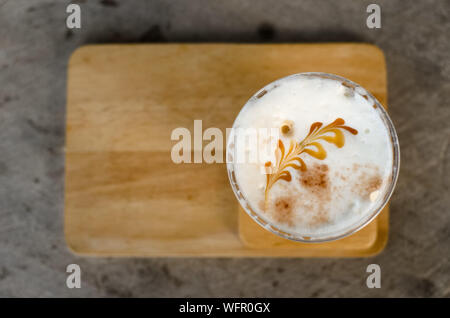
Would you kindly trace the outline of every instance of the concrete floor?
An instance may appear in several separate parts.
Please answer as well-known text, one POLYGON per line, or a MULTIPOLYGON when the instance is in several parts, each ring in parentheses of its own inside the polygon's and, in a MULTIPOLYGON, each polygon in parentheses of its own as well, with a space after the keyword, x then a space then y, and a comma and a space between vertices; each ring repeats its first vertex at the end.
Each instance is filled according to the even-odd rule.
POLYGON ((0 0, 0 296, 27 297, 43 296, 58 297, 103 296, 164 297, 183 296, 351 297, 450 296, 450 195, 449 191, 450 87, 450 2, 441 0, 431 1, 376 1, 382 7, 382 29, 370 30, 365 26, 366 6, 373 1, 342 0, 338 1, 250 1, 242 0, 220 1, 72 1, 82 4, 82 29, 73 31, 65 29, 66 7, 71 1, 29 0, 0 0), (212 42, 286 42, 351 41, 375 43, 384 50, 387 59, 389 87, 389 111, 398 131, 402 153, 402 165, 397 189, 392 198, 390 239, 386 250, 378 256, 366 259, 101 259, 76 257, 67 250, 63 236, 63 194, 66 66, 71 52, 81 44, 92 43, 154 42, 212 42), (365 284, 366 268, 369 263, 378 263, 382 270, 382 289, 368 289, 365 284), (82 289, 67 289, 65 267, 71 263, 78 263, 82 269, 82 289))

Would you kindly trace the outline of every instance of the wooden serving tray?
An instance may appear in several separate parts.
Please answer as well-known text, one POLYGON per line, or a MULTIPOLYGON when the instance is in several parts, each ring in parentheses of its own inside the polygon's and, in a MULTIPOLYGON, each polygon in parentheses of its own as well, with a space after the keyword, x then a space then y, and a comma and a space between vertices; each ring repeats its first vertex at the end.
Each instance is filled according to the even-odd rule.
POLYGON ((381 251, 387 242, 388 226, 388 212, 387 208, 370 224, 352 236, 330 243, 298 243, 283 239, 261 228, 241 210, 228 182, 225 164, 174 164, 171 160, 170 151, 175 142, 170 139, 172 130, 183 126, 193 131, 194 119, 203 119, 203 128, 218 127, 223 131, 232 124, 240 109, 254 92, 274 80, 295 73, 313 71, 333 73, 351 79, 368 89, 382 104, 386 106, 386 72, 383 52, 376 47, 366 44, 193 44, 103 45, 85 46, 75 51, 70 60, 68 72, 65 203, 65 236, 71 250, 82 255, 111 256, 220 256, 239 257, 256 256, 279 257, 356 257, 373 255, 381 251))

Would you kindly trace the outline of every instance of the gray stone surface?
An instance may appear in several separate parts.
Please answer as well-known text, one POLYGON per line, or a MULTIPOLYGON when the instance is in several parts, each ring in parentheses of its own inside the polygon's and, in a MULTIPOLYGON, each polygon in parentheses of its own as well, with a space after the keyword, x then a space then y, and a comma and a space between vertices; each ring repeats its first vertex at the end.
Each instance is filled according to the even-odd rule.
POLYGON ((83 19, 82 30, 69 31, 65 28, 66 6, 70 1, 49 1, 0 0, 0 296, 45 296, 68 297, 93 296, 235 296, 348 297, 450 296, 450 197, 449 193, 450 85, 450 1, 377 1, 382 7, 382 29, 370 30, 365 27, 365 7, 373 1, 251 1, 243 0, 221 1, 73 1, 81 4, 83 19), (388 68, 390 113, 399 133, 402 155, 402 166, 397 189, 392 199, 390 240, 385 251, 377 257, 366 259, 100 259, 76 257, 67 250, 63 236, 63 193, 66 67, 71 52, 80 45, 90 43, 149 42, 153 41, 210 42, 291 42, 350 41, 375 43, 385 51, 388 68), (65 285, 65 267, 71 263, 78 263, 83 269, 81 290, 68 290, 65 285), (382 272, 382 289, 369 289, 365 287, 366 266, 371 263, 381 264, 382 272))

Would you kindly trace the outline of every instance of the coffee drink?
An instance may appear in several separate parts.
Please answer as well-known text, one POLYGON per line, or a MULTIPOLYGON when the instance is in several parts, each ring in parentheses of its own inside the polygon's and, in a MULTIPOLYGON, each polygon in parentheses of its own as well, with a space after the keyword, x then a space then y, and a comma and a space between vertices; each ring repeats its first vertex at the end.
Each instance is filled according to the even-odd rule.
POLYGON ((399 168, 399 150, 397 137, 392 123, 384 109, 374 97, 359 85, 338 76, 322 73, 303 73, 286 77, 269 84, 250 98, 237 117, 233 126, 236 135, 246 129, 268 129, 279 132, 277 136, 264 137, 256 143, 238 143, 236 138, 230 138, 227 145, 227 153, 230 158, 245 158, 251 145, 259 149, 266 144, 270 156, 260 156, 256 162, 229 160, 228 171, 233 189, 245 211, 260 224, 275 233, 290 239, 315 242, 333 240, 351 234, 370 222, 386 204, 394 188, 399 168))

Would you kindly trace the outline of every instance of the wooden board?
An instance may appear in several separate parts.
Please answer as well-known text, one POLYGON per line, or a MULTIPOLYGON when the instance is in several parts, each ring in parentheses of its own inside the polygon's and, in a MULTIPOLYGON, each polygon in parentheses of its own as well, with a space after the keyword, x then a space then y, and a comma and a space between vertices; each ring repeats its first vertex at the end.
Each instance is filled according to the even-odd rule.
POLYGON ((65 211, 65 235, 69 248, 77 254, 105 256, 237 256, 300 257, 343 257, 372 255, 382 250, 387 240, 388 210, 384 210, 374 222, 352 236, 335 242, 315 244, 297 243, 280 238, 264 230, 241 211, 229 185, 225 164, 173 164, 169 153, 175 142, 170 139, 172 130, 183 126, 193 131, 194 119, 203 119, 203 128, 218 127, 223 131, 232 124, 240 109, 254 92, 268 83, 293 73, 312 71, 334 73, 348 78, 364 86, 386 106, 386 73, 383 53, 377 47, 366 44, 193 44, 103 45, 86 46, 75 51, 69 62, 67 104, 65 211))

